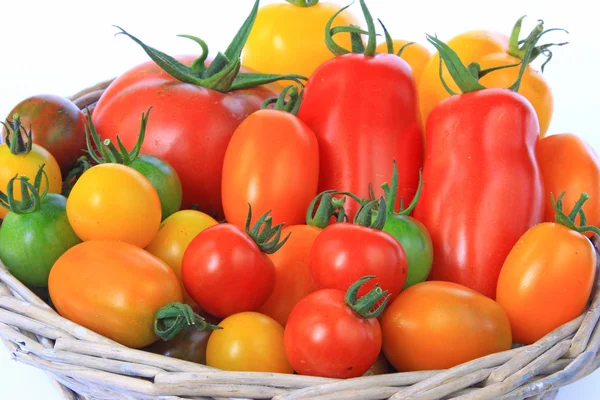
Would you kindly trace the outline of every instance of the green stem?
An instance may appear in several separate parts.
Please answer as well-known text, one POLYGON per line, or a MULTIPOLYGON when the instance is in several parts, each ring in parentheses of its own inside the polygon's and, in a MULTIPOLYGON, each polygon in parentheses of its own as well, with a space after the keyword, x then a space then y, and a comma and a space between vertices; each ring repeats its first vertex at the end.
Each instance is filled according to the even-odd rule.
POLYGON ((387 212, 378 212, 375 220, 373 222, 373 209, 375 206, 377 210, 387 210, 386 202, 385 197, 381 196, 379 200, 375 200, 364 203, 356 214, 354 219, 354 223, 365 227, 377 230, 382 230, 386 222, 387 212))
POLYGON ((567 193, 563 191, 559 196, 558 200, 555 200, 554 194, 551 192, 551 199, 554 210, 556 214, 555 219, 556 223, 563 225, 570 229, 580 233, 591 232, 600 235, 600 228, 593 226, 587 226, 587 219, 583 210, 583 206, 590 197, 587 193, 583 192, 571 211, 568 215, 563 211, 563 197, 567 193), (580 217, 580 225, 578 226, 574 223, 578 214, 580 217))
POLYGON ((207 330, 218 330, 223 328, 221 327, 207 323, 205 319, 197 314, 195 314, 189 305, 180 303, 172 303, 163 307, 156 313, 154 323, 154 331, 162 340, 167 341, 171 340, 176 337, 179 332, 184 329, 207 330))
POLYGON ((360 0, 361 9, 363 13, 367 26, 367 32, 355 26, 340 26, 332 28, 333 23, 337 16, 349 8, 352 4, 345 6, 339 10, 331 17, 326 25, 325 34, 325 41, 329 50, 336 56, 352 53, 357 54, 364 54, 365 56, 372 57, 376 55, 377 35, 373 18, 364 0, 360 0), (342 33, 354 34, 353 46, 353 50, 348 50, 337 44, 333 38, 335 34, 342 33), (366 46, 359 46, 355 35, 366 34, 368 38, 366 46))
POLYGON ((41 205, 48 192, 49 182, 48 176, 44 170, 45 164, 42 164, 39 168, 34 179, 34 185, 31 184, 29 177, 17 174, 9 180, 6 189, 6 193, 0 192, 0 205, 15 214, 25 214, 37 211, 41 205), (14 193, 14 184, 18 179, 20 183, 20 188, 21 200, 16 200, 14 193), (44 191, 40 194, 42 182, 44 178, 45 186, 44 191))
POLYGON ((272 108, 275 110, 286 112, 296 115, 300 107, 303 91, 299 92, 298 88, 294 85, 289 85, 284 88, 278 97, 266 99, 261 106, 262 109, 266 109, 271 103, 276 105, 272 108))
POLYGON ((319 2, 319 0, 285 0, 289 3, 296 6, 304 8, 311 7, 317 5, 319 2))
POLYGON ((249 209, 247 219, 246 218, 245 230, 248 235, 257 245, 264 254, 272 254, 278 251, 288 240, 291 234, 290 232, 282 241, 281 238, 282 230, 284 223, 272 226, 272 217, 270 216, 271 210, 260 216, 256 223, 251 228, 252 212, 252 208, 250 204, 248 204, 249 209))
POLYGON ((4 140, 12 155, 25 155, 31 152, 33 145, 31 126, 28 132, 23 126, 22 126, 19 113, 15 113, 13 116, 13 122, 7 119, 6 123, 0 122, 3 126, 5 131, 5 136, 4 140))
POLYGON ((365 283, 372 279, 377 278, 374 276, 365 276, 354 283, 346 292, 345 299, 346 304, 358 315, 365 319, 377 318, 384 310, 389 300, 390 296, 387 290, 384 291, 377 285, 370 291, 358 300, 358 291, 365 283), (383 299, 384 299, 378 307, 375 310, 371 311, 374 306, 383 299))

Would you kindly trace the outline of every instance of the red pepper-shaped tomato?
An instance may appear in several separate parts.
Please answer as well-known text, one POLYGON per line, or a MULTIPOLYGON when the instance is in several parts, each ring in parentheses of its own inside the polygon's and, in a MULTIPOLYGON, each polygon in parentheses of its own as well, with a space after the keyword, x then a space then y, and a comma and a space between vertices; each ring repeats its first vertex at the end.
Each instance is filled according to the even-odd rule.
POLYGON ((126 147, 133 147, 137 138, 142 112, 152 106, 153 116, 147 127, 145 141, 140 152, 163 159, 174 167, 181 180, 183 191, 182 209, 188 209, 196 203, 201 211, 222 217, 221 194, 221 183, 223 160, 228 143, 238 125, 249 115, 259 109, 263 101, 275 95, 273 91, 258 85, 272 83, 282 77, 295 80, 297 76, 264 75, 240 72, 240 55, 254 21, 258 8, 258 0, 250 15, 225 53, 217 55, 207 66, 208 47, 204 41, 191 36, 185 36, 200 44, 203 50, 202 55, 192 62, 191 57, 172 58, 142 42, 124 30, 120 31, 142 47, 155 63, 142 64, 117 78, 103 94, 93 113, 93 122, 102 137, 111 139, 115 143, 118 134, 126 147))
POLYGON ((382 345, 381 329, 377 316, 384 310, 390 296, 377 285, 369 293, 362 297, 358 296, 359 288, 374 276, 366 276, 354 283, 346 292, 335 289, 323 289, 310 294, 298 303, 292 311, 285 329, 284 340, 285 349, 289 362, 298 374, 342 379, 357 377, 366 373, 376 361, 380 353, 382 345), (376 303, 381 304, 371 312, 376 303))
POLYGON ((288 226, 301 224, 305 221, 306 211, 312 199, 316 196, 319 176, 318 144, 314 134, 307 125, 297 118, 295 114, 300 103, 298 89, 294 86, 287 86, 278 98, 274 109, 262 109, 252 114, 236 129, 227 148, 223 165, 222 200, 225 217, 229 223, 244 227, 247 215, 246 205, 250 204, 255 215, 262 215, 269 210, 275 224, 284 223, 288 226), (285 99, 289 93, 289 101, 285 99))
MULTIPOLYGON (((475 290, 491 298, 495 297, 497 279, 505 259, 516 242, 532 226, 542 221, 544 209, 542 181, 535 156, 535 150, 539 135, 539 128, 536 113, 528 101, 513 90, 518 90, 519 80, 509 89, 483 87, 459 60, 455 52, 437 38, 429 37, 430 42, 435 45, 463 93, 444 100, 434 110, 428 119, 426 159, 423 172, 424 188, 413 215, 425 225, 431 236, 434 252, 434 261, 429 279, 455 282, 475 290)), ((535 40, 529 44, 530 54, 535 40)))
MULTIPOLYGON (((397 160, 399 173, 399 195, 409 204, 418 188, 419 171, 423 164, 424 150, 423 138, 420 126, 416 92, 410 66, 402 59, 394 54, 376 54, 376 38, 373 20, 363 0, 361 4, 369 29, 369 38, 365 49, 360 38, 354 35, 353 53, 335 44, 330 29, 326 37, 327 44, 337 56, 321 65, 310 77, 305 89, 298 116, 311 127, 319 142, 320 154, 320 174, 319 191, 334 190, 354 193, 363 199, 369 197, 369 184, 375 186, 377 198, 382 194, 380 184, 390 180, 392 159, 397 160)), ((352 219, 357 210, 356 202, 348 202, 347 207, 348 216, 352 219)))

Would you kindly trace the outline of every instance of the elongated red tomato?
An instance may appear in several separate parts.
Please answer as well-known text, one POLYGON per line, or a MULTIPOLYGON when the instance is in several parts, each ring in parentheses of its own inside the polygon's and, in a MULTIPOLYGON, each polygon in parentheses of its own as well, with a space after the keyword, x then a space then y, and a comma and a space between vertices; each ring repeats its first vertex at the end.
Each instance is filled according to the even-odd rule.
MULTIPOLYGON (((410 67, 407 62, 393 54, 376 54, 376 38, 374 28, 369 34, 369 41, 363 52, 343 54, 344 49, 332 47, 338 55, 320 66, 311 76, 306 86, 303 100, 298 115, 314 132, 319 142, 320 154, 320 171, 319 192, 331 189, 353 193, 362 198, 369 197, 369 185, 372 184, 378 197, 382 194, 380 186, 391 178, 391 166, 394 158, 398 164, 399 178, 399 195, 406 204, 410 203, 418 187, 419 171, 423 164, 423 138, 420 126, 416 92, 410 67)), ((349 201, 346 206, 350 219, 356 214, 357 204, 349 201)), ((363 0, 361 2, 366 18, 372 20, 363 0)), ((330 32, 326 40, 333 43, 330 32)))
MULTIPOLYGON (((238 226, 245 226, 247 214, 247 204, 251 204, 254 215, 261 215, 271 210, 274 224, 298 225, 304 222, 307 208, 317 193, 319 174, 319 149, 314 133, 292 113, 277 109, 264 109, 251 114, 236 130, 231 139, 224 158, 222 188, 222 199, 225 216, 228 222, 238 226)), ((291 89, 296 95, 291 97, 290 101, 297 101, 297 88, 293 87, 282 91, 281 99, 291 89)))
MULTIPOLYGON (((470 85, 478 90, 450 97, 439 104, 430 115, 427 127, 427 153, 423 174, 424 185, 422 195, 413 215, 424 224, 430 233, 434 251, 434 261, 429 279, 455 282, 475 290, 491 298, 495 297, 497 279, 504 261, 513 246, 530 227, 542 221, 543 213, 542 182, 535 155, 539 131, 537 116, 531 104, 522 96, 512 90, 496 88, 486 89, 475 80, 465 83, 457 79, 460 86, 470 85)), ((453 60, 454 52, 442 42, 430 37, 433 43, 442 50, 442 56, 453 60)))

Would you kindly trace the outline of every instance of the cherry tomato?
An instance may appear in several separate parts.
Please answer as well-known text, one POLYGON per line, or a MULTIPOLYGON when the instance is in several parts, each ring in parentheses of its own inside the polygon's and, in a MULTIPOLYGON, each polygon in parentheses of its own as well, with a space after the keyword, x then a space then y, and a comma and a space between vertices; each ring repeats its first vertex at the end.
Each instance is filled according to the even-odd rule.
POLYGON ((224 318, 236 313, 247 311, 256 311, 263 306, 273 291, 276 275, 273 263, 266 254, 277 250, 285 242, 277 243, 281 226, 272 227, 264 214, 251 231, 248 225, 245 230, 229 223, 212 226, 199 233, 190 243, 183 256, 181 268, 181 274, 184 287, 195 302, 208 313, 216 317, 224 318))
POLYGON ((395 299, 384 313, 381 322, 383 338, 383 351, 389 362, 400 372, 447 369, 483 356, 511 349, 512 343, 510 324, 505 312, 499 304, 487 297, 464 286, 452 282, 428 281, 412 286, 405 290, 395 299))
POLYGON ((161 221, 161 206, 159 196, 150 182, 139 172, 125 165, 109 163, 94 166, 82 174, 73 187, 67 201, 67 213, 70 223, 77 234, 83 241, 104 239, 111 240, 121 240, 143 248, 150 243, 158 231, 161 221))
POLYGON ((114 240, 95 240, 81 243, 68 250, 54 264, 49 277, 49 292, 53 303, 62 316, 128 347, 139 348, 149 345, 158 339, 153 328, 155 314, 161 307, 174 302, 181 302, 182 296, 178 280, 174 272, 163 262, 146 251, 128 243, 114 240))
MULTIPOLYGON (((0 190, 5 190, 10 180, 17 175, 31 177, 35 177, 41 165, 44 165, 44 170, 48 178, 48 193, 61 193, 62 187, 62 177, 59 165, 53 155, 49 153, 46 149, 37 144, 30 142, 30 132, 25 129, 19 116, 16 114, 12 121, 8 121, 4 126, 4 130, 9 134, 4 139, 4 143, 0 145, 0 190)), ((14 196, 16 200, 21 200, 21 185, 20 181, 16 181, 14 187, 14 196)), ((0 219, 2 219, 9 213, 7 209, 0 207, 0 219)), ((41 189, 45 191, 47 183, 43 179, 41 189)))
POLYGON ((357 300, 357 293, 360 286, 373 277, 368 276, 359 280, 345 292, 337 289, 321 289, 307 296, 298 303, 292 311, 285 329, 284 343, 287 356, 294 370, 299 374, 343 379, 361 376, 371 368, 379 356, 382 344, 381 328, 377 316, 385 306, 387 299, 375 310, 371 311, 376 302, 380 301, 385 293, 377 286, 368 295, 357 300))
MULTIPOLYGON (((574 207, 580 193, 585 192, 591 197, 583 207, 587 220, 588 225, 600 226, 600 159, 597 153, 590 145, 574 134, 568 133, 547 136, 540 140, 537 146, 536 155, 544 183, 544 190, 546 202, 544 222, 554 222, 556 213, 551 200, 551 193, 556 197, 565 192, 563 203, 567 209, 574 207)), ((589 231, 585 235, 592 236, 589 231)), ((578 215, 576 222, 580 222, 578 215)))
MULTIPOLYGON (((501 270, 497 287, 497 301, 505 309, 511 324, 515 342, 525 344, 533 343, 560 326, 579 316, 583 312, 588 301, 595 280, 597 255, 589 239, 575 230, 558 223, 541 223, 528 230, 517 243, 509 254, 501 270)), ((561 221, 569 221, 568 217, 563 214, 561 221)), ((596 234, 600 231, 594 227, 596 234)))
POLYGON ((276 281, 272 294, 259 311, 273 318, 281 325, 285 326, 290 313, 295 305, 303 298, 316 290, 309 271, 309 260, 310 250, 317 236, 321 233, 322 229, 308 225, 294 225, 281 230, 283 238, 289 235, 289 239, 281 249, 268 256, 275 266, 276 274, 276 281))
POLYGON ((230 316, 224 319, 219 325, 222 329, 213 331, 209 337, 206 353, 207 365, 221 370, 238 371, 283 373, 292 374, 293 370, 286 357, 284 346, 284 328, 273 319, 257 312, 242 312, 230 316))
POLYGON ((181 265, 184 253, 191 241, 203 230, 218 223, 215 219, 202 212, 194 210, 181 210, 166 218, 161 224, 158 232, 146 248, 146 250, 162 260, 170 266, 179 278, 184 296, 184 302, 190 305, 195 305, 195 303, 191 298, 185 289, 181 280, 181 265))

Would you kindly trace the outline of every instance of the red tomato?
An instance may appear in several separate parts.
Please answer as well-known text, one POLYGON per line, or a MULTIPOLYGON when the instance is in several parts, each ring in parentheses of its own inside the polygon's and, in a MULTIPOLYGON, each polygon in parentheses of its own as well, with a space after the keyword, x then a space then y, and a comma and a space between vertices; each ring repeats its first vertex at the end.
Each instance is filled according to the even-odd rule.
POLYGON ((429 279, 455 282, 475 290, 491 298, 495 297, 497 279, 505 259, 513 246, 530 227, 542 221, 544 204, 541 177, 535 156, 535 150, 539 135, 538 119, 532 106, 523 96, 508 89, 483 89, 449 97, 440 103, 429 116, 427 127, 427 146, 423 177, 424 185, 420 200, 414 211, 414 217, 422 222, 429 232, 432 240, 434 259, 429 279))
MULTIPOLYGON (((564 191, 563 203, 566 209, 572 209, 582 192, 586 192, 590 197, 583 207, 587 220, 587 225, 600 226, 600 159, 594 149, 575 134, 567 134, 558 134, 545 137, 539 141, 536 153, 544 183, 544 194, 546 201, 544 221, 549 222, 554 222, 556 213, 550 200, 551 192, 556 198, 564 191)), ((586 234, 591 237, 591 232, 586 234)))
MULTIPOLYGON (((391 166, 394 158, 398 164, 399 178, 399 196, 404 199, 405 204, 410 203, 416 192, 419 180, 419 171, 423 165, 424 149, 416 91, 410 67, 407 62, 393 54, 376 54, 376 38, 374 29, 369 31, 369 38, 365 51, 340 55, 322 64, 311 76, 305 88, 303 99, 298 115, 314 132, 319 143, 320 153, 320 169, 319 192, 331 189, 355 194, 362 198, 368 198, 371 183, 377 197, 383 194, 380 186, 391 178, 391 166)), ((358 208, 354 202, 347 202, 346 207, 348 215, 352 219, 358 208)), ((343 53, 340 49, 337 54, 343 53)))
MULTIPOLYGON (((357 285, 373 277, 365 277, 352 286, 348 293, 335 289, 325 289, 314 292, 303 299, 293 309, 285 329, 284 340, 285 349, 289 362, 298 374, 344 379, 361 376, 367 372, 378 358, 382 345, 382 338, 380 324, 376 317, 381 308, 369 315, 369 311, 375 302, 379 300, 380 296, 370 303, 360 304, 363 299, 353 302, 352 297, 356 300, 357 285)), ((380 288, 375 289, 382 295, 380 288)))
POLYGON ((264 109, 250 115, 238 128, 233 135, 226 152, 223 167, 222 190, 222 199, 225 216, 228 222, 238 226, 244 226, 247 215, 246 205, 251 204, 255 214, 260 215, 270 210, 275 224, 297 225, 304 222, 308 205, 317 193, 319 170, 318 144, 312 131, 292 113, 278 110, 264 109))
POLYGON ((276 271, 276 282, 273 292, 265 304, 260 308, 260 312, 273 318, 283 326, 285 326, 290 313, 295 305, 303 298, 316 290, 309 271, 309 254, 315 240, 322 230, 316 227, 308 225, 298 225, 285 228, 282 232, 283 238, 290 234, 289 239, 283 247, 275 253, 268 256, 274 264, 276 271))
POLYGON ((273 291, 276 276, 274 266, 266 253, 274 252, 282 243, 268 242, 276 236, 281 227, 270 228, 265 225, 260 233, 242 229, 234 225, 227 223, 213 226, 201 231, 189 244, 182 259, 181 274, 184 287, 195 302, 204 310, 213 316, 224 318, 236 313, 247 311, 257 311, 267 300, 273 291))
POLYGON ((407 260, 405 252, 399 242, 391 235, 378 229, 374 229, 350 223, 337 223, 325 228, 315 241, 310 253, 310 272, 317 288, 322 289, 327 288, 345 291, 357 280, 366 275, 373 275, 377 277, 361 288, 359 295, 363 295, 377 284, 384 290, 389 290, 390 300, 396 297, 402 289, 407 275, 407 260))

